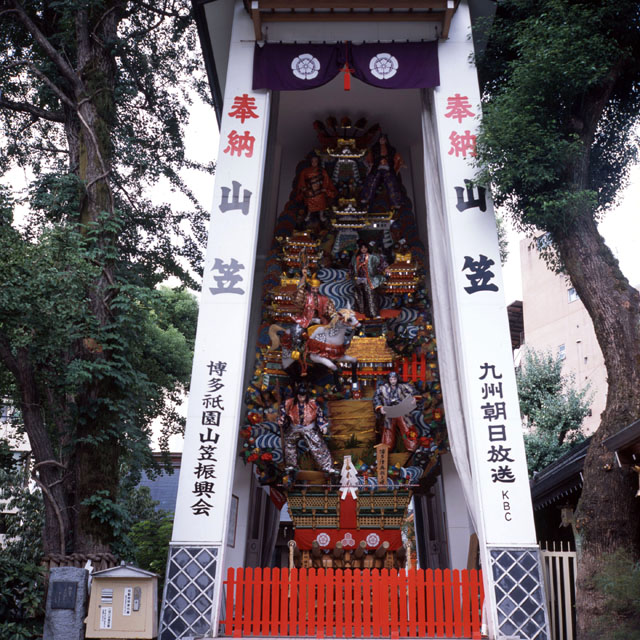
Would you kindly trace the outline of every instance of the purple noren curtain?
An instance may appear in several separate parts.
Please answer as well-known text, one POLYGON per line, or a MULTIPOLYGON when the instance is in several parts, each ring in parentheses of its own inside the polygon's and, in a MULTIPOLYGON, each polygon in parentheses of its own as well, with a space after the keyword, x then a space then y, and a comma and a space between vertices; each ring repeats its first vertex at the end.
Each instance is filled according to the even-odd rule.
POLYGON ((437 48, 437 41, 430 42, 371 44, 352 45, 350 49, 352 63, 355 70, 353 76, 366 83, 377 87, 393 89, 428 88, 439 86, 439 74, 437 48))
POLYGON ((272 44, 256 45, 254 56, 253 89, 290 90, 301 90, 319 87, 333 79, 344 68, 346 55, 354 76, 364 82, 377 87, 394 89, 429 88, 439 85, 437 41, 430 42, 373 44, 354 45, 350 43, 322 44, 272 44))
POLYGON ((313 44, 266 44, 261 47, 256 44, 254 54, 253 89, 269 89, 282 91, 291 90, 304 90, 318 87, 327 83, 337 75, 344 64, 344 53, 345 47, 341 45, 313 44))

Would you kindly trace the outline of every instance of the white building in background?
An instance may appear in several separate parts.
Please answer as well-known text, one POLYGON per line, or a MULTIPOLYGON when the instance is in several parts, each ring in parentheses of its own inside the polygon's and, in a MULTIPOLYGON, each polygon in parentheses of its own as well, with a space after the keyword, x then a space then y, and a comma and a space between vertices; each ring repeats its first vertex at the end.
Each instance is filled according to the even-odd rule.
MULTIPOLYGON (((13 421, 15 409, 9 402, 0 401, 0 439, 7 442, 16 459, 20 462, 21 467, 24 471, 24 482, 26 487, 28 481, 27 471, 29 467, 30 455, 30 448, 27 440, 24 435, 17 433, 13 421)), ((6 515, 16 513, 16 509, 8 505, 8 496, 0 485, 0 548, 3 547, 6 541, 6 515)))
POLYGON ((520 243, 520 250, 525 346, 538 351, 550 351, 564 360, 563 373, 574 374, 577 386, 580 390, 589 385, 593 397, 591 412, 585 419, 583 425, 585 434, 589 435, 597 429, 600 421, 600 415, 605 408, 607 391, 607 379, 604 361, 589 315, 567 276, 553 273, 541 258, 534 241, 524 238, 520 243))

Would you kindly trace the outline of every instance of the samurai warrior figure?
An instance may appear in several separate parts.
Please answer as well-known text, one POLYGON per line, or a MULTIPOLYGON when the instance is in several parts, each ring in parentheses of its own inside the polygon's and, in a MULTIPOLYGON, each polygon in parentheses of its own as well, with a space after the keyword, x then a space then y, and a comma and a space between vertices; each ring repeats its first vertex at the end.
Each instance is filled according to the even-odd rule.
POLYGON ((323 438, 328 432, 328 423, 322 410, 314 399, 309 398, 307 386, 301 383, 297 388, 295 397, 287 399, 281 406, 278 424, 283 429, 283 447, 286 474, 294 474, 298 468, 298 441, 304 439, 315 462, 319 469, 332 476, 339 473, 334 469, 330 452, 323 438))
POLYGON ((307 267, 302 269, 302 275, 295 294, 294 301, 296 305, 303 308, 302 314, 295 318, 296 324, 305 329, 312 323, 321 324, 328 324, 337 313, 335 306, 329 298, 319 293, 319 288, 321 284, 320 280, 314 277, 308 282, 309 286, 308 292, 304 290, 307 282, 307 267))
POLYGON ((337 191, 332 182, 326 170, 320 166, 319 158, 315 154, 311 156, 311 165, 300 172, 296 187, 296 194, 298 198, 304 201, 307 212, 307 220, 314 214, 318 214, 321 221, 325 219, 325 212, 328 208, 330 203, 337 195, 337 191))
POLYGON ((398 173, 400 169, 404 164, 402 158, 389 143, 386 135, 382 134, 379 139, 373 146, 367 157, 367 161, 370 168, 360 195, 361 202, 370 206, 380 182, 384 183, 392 209, 399 209, 402 204, 402 193, 398 173))
POLYGON ((389 452, 393 451, 396 445, 397 430, 399 431, 407 451, 414 452, 417 446, 417 433, 410 417, 410 410, 415 407, 415 401, 416 391, 410 383, 400 383, 396 371, 388 374, 388 381, 377 388, 373 401, 375 411, 384 417, 381 443, 389 445, 389 452), (399 405, 403 406, 407 404, 407 413, 391 417, 389 414, 398 412, 391 409, 399 405))
POLYGON ((355 299, 355 309, 369 318, 375 318, 379 316, 379 311, 375 291, 384 281, 383 273, 387 264, 376 254, 369 252, 369 245, 361 241, 358 246, 358 251, 353 258, 351 264, 352 277, 354 281, 355 299))

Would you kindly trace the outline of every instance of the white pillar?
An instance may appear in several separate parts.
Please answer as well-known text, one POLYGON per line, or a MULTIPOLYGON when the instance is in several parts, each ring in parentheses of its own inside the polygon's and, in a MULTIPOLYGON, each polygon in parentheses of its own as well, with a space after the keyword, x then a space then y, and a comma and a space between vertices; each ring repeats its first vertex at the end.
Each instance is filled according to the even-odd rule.
POLYGON ((238 426, 241 418, 245 374, 244 365, 253 285, 268 128, 270 100, 269 91, 252 91, 253 50, 253 25, 241 1, 236 0, 232 30, 216 175, 197 331, 186 428, 174 524, 161 619, 160 638, 166 640, 206 635, 216 636, 218 624, 234 470, 237 459, 238 426))
POLYGON ((539 553, 536 539, 506 307, 494 213, 488 192, 472 183, 476 173, 474 167, 475 135, 481 112, 477 73, 474 63, 468 2, 461 2, 453 18, 448 40, 439 45, 440 85, 433 90, 432 103, 425 107, 424 130, 431 153, 426 155, 426 174, 436 185, 427 183, 427 190, 437 188, 438 194, 428 194, 429 218, 437 218, 437 225, 430 224, 430 246, 442 242, 436 253, 442 258, 432 273, 432 280, 447 280, 440 299, 435 296, 434 305, 449 303, 448 318, 450 364, 457 374, 443 376, 443 389, 454 458, 479 537, 485 589, 487 619, 491 639, 505 637, 547 640, 549 636, 539 553), (447 408, 448 394, 457 394, 456 416, 447 408), (436 226, 441 230, 440 237, 432 237, 436 226))

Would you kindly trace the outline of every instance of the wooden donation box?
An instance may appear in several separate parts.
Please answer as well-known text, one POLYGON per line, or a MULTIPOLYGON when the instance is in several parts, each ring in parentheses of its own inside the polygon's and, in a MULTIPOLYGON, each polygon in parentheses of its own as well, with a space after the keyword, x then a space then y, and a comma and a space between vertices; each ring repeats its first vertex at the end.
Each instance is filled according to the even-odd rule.
POLYGON ((85 638, 117 639, 121 638, 150 639, 157 637, 157 575, 135 567, 122 565, 117 567, 95 572, 93 576, 85 633, 85 638))

